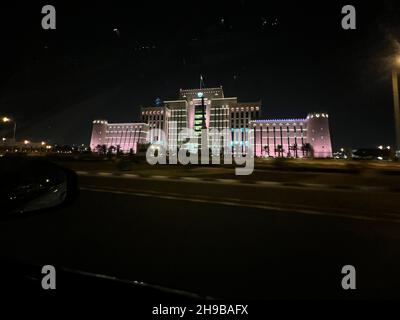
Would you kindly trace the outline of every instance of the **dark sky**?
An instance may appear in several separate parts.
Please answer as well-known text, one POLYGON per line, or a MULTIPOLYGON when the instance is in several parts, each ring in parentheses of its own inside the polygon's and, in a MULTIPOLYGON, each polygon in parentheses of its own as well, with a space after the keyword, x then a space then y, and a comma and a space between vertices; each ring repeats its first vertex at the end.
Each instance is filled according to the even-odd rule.
POLYGON ((206 86, 224 86, 225 96, 237 96, 242 102, 262 100, 263 117, 304 117, 309 111, 327 111, 330 115, 331 132, 334 147, 346 146, 359 147, 394 143, 394 130, 390 58, 399 48, 395 40, 400 40, 400 1, 365 1, 361 2, 325 1, 181 1, 108 1, 104 3, 97 1, 27 1, 25 5, 20 3, 7 7, 1 3, 0 34, 0 114, 14 117, 18 123, 17 139, 49 140, 53 143, 70 144, 88 143, 90 139, 91 121, 96 118, 127 122, 138 120, 140 105, 153 105, 156 98, 176 99, 180 88, 197 88, 199 83, 199 73, 203 74, 206 86), (341 7, 352 3, 357 9, 357 30, 346 31, 341 28, 341 7), (55 5, 57 12, 57 30, 43 30, 41 26, 41 7, 46 4, 55 5), (113 32, 118 27, 119 35, 113 32))

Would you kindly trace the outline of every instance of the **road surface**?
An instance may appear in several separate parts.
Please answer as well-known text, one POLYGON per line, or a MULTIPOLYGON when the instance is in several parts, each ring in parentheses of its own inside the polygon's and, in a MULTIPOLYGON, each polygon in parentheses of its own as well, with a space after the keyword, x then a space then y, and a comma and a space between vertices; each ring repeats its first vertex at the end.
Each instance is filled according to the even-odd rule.
POLYGON ((278 184, 245 184, 231 178, 210 181, 193 178, 172 179, 160 176, 143 178, 132 175, 115 176, 107 174, 93 176, 82 174, 80 178, 81 194, 71 206, 46 213, 0 222, 1 257, 63 266, 74 269, 166 286, 219 298, 319 298, 400 297, 400 211, 397 192, 373 192, 369 190, 337 189, 278 184), (344 291, 341 286, 343 265, 353 265, 357 272, 357 290, 344 291))

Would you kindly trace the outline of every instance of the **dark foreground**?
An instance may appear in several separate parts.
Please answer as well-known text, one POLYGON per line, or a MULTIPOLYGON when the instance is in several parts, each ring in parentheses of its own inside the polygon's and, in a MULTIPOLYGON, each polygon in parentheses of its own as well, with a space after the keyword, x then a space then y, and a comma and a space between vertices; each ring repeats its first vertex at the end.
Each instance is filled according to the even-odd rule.
POLYGON ((37 264, 50 264, 73 269, 165 286, 219 298, 400 298, 400 212, 397 208, 398 194, 389 192, 373 193, 368 191, 303 189, 295 187, 249 186, 222 181, 218 183, 204 183, 188 180, 177 181, 104 177, 80 176, 80 184, 82 189, 78 200, 70 206, 50 212, 0 222, 1 259, 16 259, 37 264), (343 290, 341 286, 343 265, 353 265, 357 272, 357 290, 343 290))

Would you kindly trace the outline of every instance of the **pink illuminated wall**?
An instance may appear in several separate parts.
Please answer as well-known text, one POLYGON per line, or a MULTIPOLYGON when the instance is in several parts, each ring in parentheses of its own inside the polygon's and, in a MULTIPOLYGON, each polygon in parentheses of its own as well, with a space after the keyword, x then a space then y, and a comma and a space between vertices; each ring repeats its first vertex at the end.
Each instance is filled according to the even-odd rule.
POLYGON ((312 150, 314 158, 325 158, 332 157, 332 149, 330 136, 329 125, 329 115, 325 113, 312 113, 307 116, 307 140, 312 146, 312 150))
POLYGON ((332 156, 332 151, 329 127, 328 114, 324 113, 313 113, 308 115, 306 119, 287 119, 265 120, 258 120, 250 122, 250 127, 253 128, 255 151, 256 156, 261 157, 286 157, 301 158, 311 156, 318 158, 326 158, 332 156))
POLYGON ((90 144, 90 147, 92 151, 96 151, 96 147, 99 145, 103 145, 107 144, 107 128, 108 124, 107 120, 94 120, 92 126, 92 132, 90 144))
POLYGON ((105 120, 95 120, 93 123, 92 133, 90 145, 92 151, 96 152, 97 146, 100 145, 104 145, 108 148, 112 146, 116 148, 118 147, 123 152, 129 152, 132 148, 132 152, 136 153, 138 144, 145 144, 148 140, 147 136, 149 128, 148 124, 142 123, 116 123, 110 124, 105 120))

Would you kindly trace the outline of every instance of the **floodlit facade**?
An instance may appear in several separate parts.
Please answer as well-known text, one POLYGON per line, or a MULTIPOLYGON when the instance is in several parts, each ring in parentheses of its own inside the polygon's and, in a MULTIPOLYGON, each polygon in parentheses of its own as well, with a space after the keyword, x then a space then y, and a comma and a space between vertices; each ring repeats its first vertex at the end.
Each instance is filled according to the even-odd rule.
POLYGON ((290 157, 299 158, 306 157, 325 158, 332 157, 332 151, 329 127, 329 115, 326 113, 310 113, 305 119, 280 119, 256 120, 250 122, 254 130, 254 137, 255 155, 259 157, 290 157))
POLYGON ((297 158, 313 156, 319 158, 332 157, 332 152, 329 125, 329 115, 325 113, 309 113, 306 118, 298 119, 271 119, 261 120, 261 101, 255 102, 238 102, 237 97, 225 97, 222 86, 215 88, 207 88, 180 90, 178 99, 165 101, 159 107, 143 107, 140 111, 140 123, 109 123, 105 120, 93 120, 92 138, 90 145, 93 152, 104 144, 108 148, 117 147, 124 152, 130 151, 136 153, 140 144, 159 144, 170 150, 178 150, 183 144, 192 152, 197 152, 202 146, 201 131, 207 128, 207 135, 206 140, 211 147, 213 139, 220 139, 222 153, 231 152, 235 154, 246 154, 252 147, 256 157, 292 157, 297 158), (189 144, 180 135, 183 129, 188 129, 188 135, 197 142, 189 144))
POLYGON ((149 125, 145 123, 110 123, 106 120, 94 120, 92 126, 92 133, 90 145, 91 150, 96 152, 104 146, 108 149, 113 148, 118 149, 123 152, 131 152, 136 153, 138 150, 138 145, 147 143, 148 139, 147 135, 148 133, 149 125))

